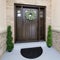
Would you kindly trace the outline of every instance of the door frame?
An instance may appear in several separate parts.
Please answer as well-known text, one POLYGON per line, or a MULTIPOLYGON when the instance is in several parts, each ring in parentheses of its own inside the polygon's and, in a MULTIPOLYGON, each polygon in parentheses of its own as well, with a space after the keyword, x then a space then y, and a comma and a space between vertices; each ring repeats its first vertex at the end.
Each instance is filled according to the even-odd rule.
MULTIPOLYGON (((14 30, 15 36, 14 34, 15 42, 16 44, 16 37, 17 39, 16 34, 17 29, 16 26, 17 28, 16 17, 17 19, 16 14, 16 8, 17 6, 21 7, 19 6, 30 7, 28 8, 32 7, 30 8, 36 8, 41 9, 39 8, 44 8, 44 21, 45 19, 44 26, 45 24, 44 29, 44 33, 45 31, 44 36, 44 42, 46 38, 45 39, 46 35, 45 37, 46 33, 46 6, 36 5, 24 4, 19 4, 15 3, 14 6, 14 30)), ((39 9, 39 11, 40 11, 40 10, 39 9)), ((40 19, 39 18, 39 20, 40 20, 40 19)), ((39 39, 39 41, 40 41, 40 40, 39 39)))

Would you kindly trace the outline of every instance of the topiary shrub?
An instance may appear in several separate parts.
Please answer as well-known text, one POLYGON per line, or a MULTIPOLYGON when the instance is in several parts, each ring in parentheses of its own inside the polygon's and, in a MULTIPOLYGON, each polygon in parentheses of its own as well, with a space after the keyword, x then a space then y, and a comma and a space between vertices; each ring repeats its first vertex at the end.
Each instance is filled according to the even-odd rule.
POLYGON ((5 49, 9 52, 11 52, 13 50, 14 46, 13 42, 11 41, 13 40, 12 35, 11 26, 8 26, 7 29, 7 39, 6 43, 7 45, 7 49, 5 49))
POLYGON ((52 30, 50 25, 48 26, 48 30, 47 41, 47 46, 50 47, 52 46, 52 30))

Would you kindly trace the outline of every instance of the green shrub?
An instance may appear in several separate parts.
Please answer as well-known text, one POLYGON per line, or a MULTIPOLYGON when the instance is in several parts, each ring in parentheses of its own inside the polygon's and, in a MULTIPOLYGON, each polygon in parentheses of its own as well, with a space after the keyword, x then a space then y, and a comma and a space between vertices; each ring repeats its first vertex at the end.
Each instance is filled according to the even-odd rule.
POLYGON ((14 46, 13 42, 11 41, 13 40, 12 35, 11 26, 8 26, 7 29, 7 39, 6 43, 7 45, 7 49, 5 49, 9 52, 11 52, 13 50, 14 46))
POLYGON ((50 47, 52 46, 52 30, 50 25, 48 26, 48 30, 47 41, 47 46, 50 47))

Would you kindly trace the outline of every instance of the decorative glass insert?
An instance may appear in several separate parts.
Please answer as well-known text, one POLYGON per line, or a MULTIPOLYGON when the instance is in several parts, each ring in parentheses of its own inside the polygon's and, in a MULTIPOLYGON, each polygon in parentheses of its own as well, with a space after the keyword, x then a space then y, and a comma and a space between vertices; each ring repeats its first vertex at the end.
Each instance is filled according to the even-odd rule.
POLYGON ((43 10, 40 10, 40 18, 43 18, 43 10))
POLYGON ((21 17, 21 14, 17 14, 17 17, 21 17))
POLYGON ((20 11, 19 9, 17 12, 18 14, 22 12, 20 11))
POLYGON ((17 10, 17 17, 21 17, 21 11, 19 10, 17 10))

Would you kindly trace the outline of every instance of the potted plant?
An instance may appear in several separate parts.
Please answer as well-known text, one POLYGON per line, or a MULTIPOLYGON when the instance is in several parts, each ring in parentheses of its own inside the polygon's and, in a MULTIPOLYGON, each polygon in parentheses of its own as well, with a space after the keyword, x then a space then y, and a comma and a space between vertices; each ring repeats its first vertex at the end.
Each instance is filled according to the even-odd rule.
POLYGON ((52 32, 51 25, 48 26, 48 30, 47 41, 47 46, 50 47, 52 46, 52 32))
POLYGON ((11 41, 13 40, 12 35, 11 26, 8 26, 7 29, 7 41, 6 42, 7 46, 6 50, 9 52, 11 52, 13 50, 14 46, 13 42, 11 41))

